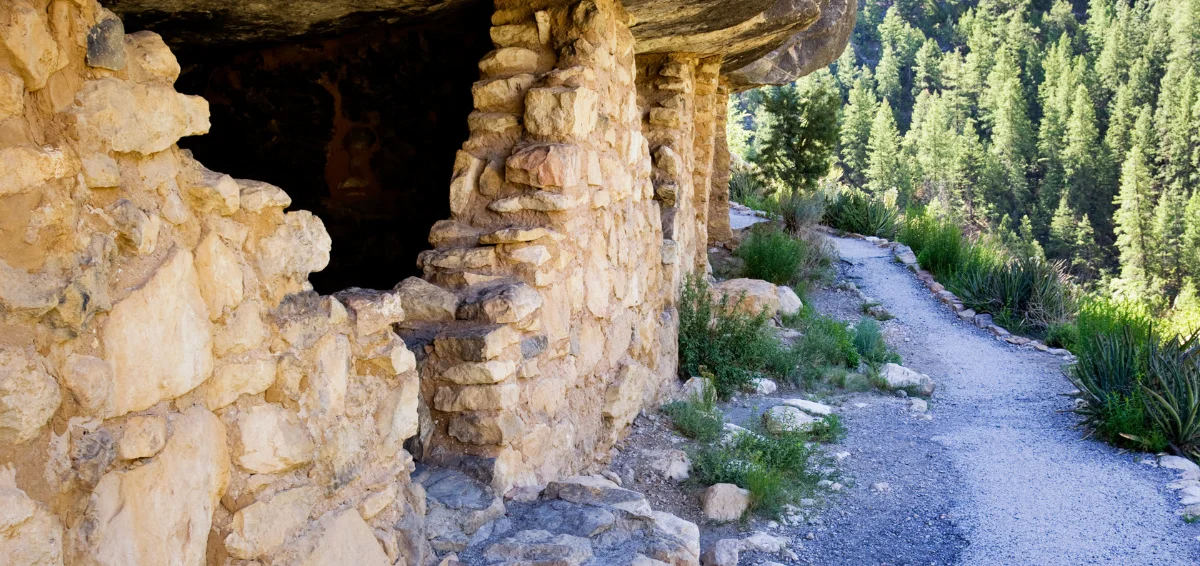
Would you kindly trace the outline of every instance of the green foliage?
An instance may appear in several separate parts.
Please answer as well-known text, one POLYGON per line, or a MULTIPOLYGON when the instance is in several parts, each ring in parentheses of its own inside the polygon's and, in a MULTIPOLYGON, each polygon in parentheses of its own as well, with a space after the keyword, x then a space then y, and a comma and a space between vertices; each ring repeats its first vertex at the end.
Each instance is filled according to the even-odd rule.
POLYGON ((722 413, 715 406, 716 392, 713 386, 713 376, 702 369, 701 376, 704 381, 704 387, 701 395, 690 399, 674 401, 663 406, 661 410, 670 417, 676 430, 686 437, 702 442, 711 442, 719 439, 724 430, 724 422, 722 413))
POLYGON ((872 367, 878 367, 890 362, 895 363, 900 363, 900 356, 889 348, 884 339, 878 323, 869 317, 862 317, 854 329, 853 344, 861 359, 872 367))
POLYGON ((818 223, 823 216, 825 208, 825 199, 817 192, 802 193, 798 192, 791 192, 779 200, 777 212, 783 221, 785 230, 794 237, 802 237, 807 231, 818 223))
POLYGON ((841 441, 845 436, 847 432, 845 427, 841 421, 840 415, 835 414, 831 414, 822 418, 812 425, 809 435, 811 441, 826 443, 836 443, 841 441))
POLYGON ((803 335, 795 346, 801 369, 801 377, 810 381, 822 378, 825 371, 830 367, 857 368, 861 358, 854 342, 854 336, 844 324, 830 317, 813 313, 805 318, 799 328, 803 335))
POLYGON ((679 371, 682 378, 699 375, 702 369, 711 372, 713 384, 718 397, 724 399, 749 382, 761 371, 786 379, 791 375, 778 373, 782 346, 767 326, 765 313, 752 316, 733 307, 738 301, 729 297, 716 301, 711 296, 707 283, 702 277, 689 276, 685 281, 678 307, 680 320, 678 341, 679 345, 679 371))
POLYGON ((827 172, 838 140, 838 108, 840 104, 840 94, 828 73, 818 73, 791 85, 767 88, 763 92, 762 103, 766 116, 754 161, 768 181, 777 188, 790 192, 810 192, 815 188, 817 180, 827 172))
POLYGON ((1096 432, 1100 437, 1113 444, 1120 446, 1126 446, 1139 450, 1155 453, 1164 451, 1168 446, 1166 435, 1149 417, 1146 411, 1146 406, 1139 391, 1127 396, 1113 393, 1106 397, 1103 404, 1099 407, 1095 427, 1096 432))
POLYGON ((1142 382, 1140 391, 1145 401, 1146 408, 1158 430, 1162 431, 1174 451, 1189 458, 1200 459, 1200 346, 1197 342, 1200 332, 1185 339, 1176 336, 1161 343, 1153 338, 1149 341, 1148 364, 1148 378, 1142 382))
POLYGON ((749 238, 736 249, 735 255, 745 261, 744 276, 749 278, 767 280, 779 286, 797 281, 801 277, 800 268, 810 252, 803 240, 796 239, 781 231, 769 228, 753 230, 749 238))
POLYGON ((821 477, 818 471, 818 453, 807 445, 811 436, 801 433, 786 433, 775 437, 749 432, 735 434, 729 442, 704 444, 690 453, 693 475, 701 484, 732 483, 750 491, 750 510, 769 516, 778 515, 787 504, 798 504, 800 499, 813 493, 821 477))
POLYGON ((885 238, 895 238, 900 215, 898 209, 886 199, 869 197, 865 192, 845 188, 836 192, 829 197, 826 204, 823 220, 827 225, 843 231, 885 238))

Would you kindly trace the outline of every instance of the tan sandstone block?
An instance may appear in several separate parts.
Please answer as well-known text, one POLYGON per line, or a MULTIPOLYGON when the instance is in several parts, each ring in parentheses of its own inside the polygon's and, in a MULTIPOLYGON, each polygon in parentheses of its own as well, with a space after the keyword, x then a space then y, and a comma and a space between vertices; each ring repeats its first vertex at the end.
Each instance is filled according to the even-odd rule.
POLYGON ((251 407, 239 414, 237 422, 233 445, 238 465, 252 473, 275 473, 285 471, 306 464, 312 460, 315 446, 306 428, 294 412, 274 404, 267 403, 251 407))
POLYGON ((147 458, 153 456, 164 448, 167 438, 167 423, 165 418, 155 415, 137 415, 127 418, 117 449, 117 456, 124 460, 131 460, 141 458, 147 458))
POLYGON ((291 205, 292 201, 284 190, 274 185, 260 181, 241 179, 235 179, 240 188, 240 208, 248 212, 257 213, 267 209, 284 209, 291 205))
POLYGON ((345 401, 351 361, 351 352, 349 340, 345 335, 324 335, 315 345, 314 352, 315 373, 309 375, 309 386, 305 394, 305 400, 313 414, 338 416, 345 412, 345 401))
POLYGON ((480 238, 480 243, 487 244, 496 244, 519 243, 534 241, 544 237, 562 237, 546 228, 538 227, 525 228, 519 227, 512 227, 499 230, 485 235, 480 238))
POLYGON ((104 474, 94 490, 86 512, 76 529, 86 529, 76 533, 83 546, 78 551, 94 565, 121 566, 132 564, 173 564, 196 565, 204 564, 212 516, 229 480, 229 457, 225 442, 225 429, 217 417, 203 408, 193 407, 178 416, 172 424, 173 433, 162 452, 143 466, 104 474))
POLYGON ((0 348, 0 442, 10 444, 20 444, 35 438, 58 409, 61 397, 58 383, 46 370, 42 358, 31 348, 27 349, 9 346, 0 348))
POLYGON ((453 412, 507 409, 516 406, 520 395, 520 386, 514 382, 497 385, 475 385, 458 388, 444 387, 439 387, 435 396, 434 405, 437 410, 445 412, 453 412))
POLYGON ((502 77, 520 74, 530 74, 538 71, 538 53, 532 50, 520 47, 503 47, 489 53, 482 58, 478 65, 480 70, 485 76, 494 77, 502 77))
POLYGON ((106 154, 96 154, 80 158, 85 182, 89 188, 108 188, 120 186, 120 174, 119 167, 115 159, 106 154))
POLYGON ((22 146, 0 149, 0 196, 24 192, 35 189, 52 180, 66 177, 72 173, 66 153, 61 149, 48 146, 36 147, 22 146))
POLYGON ((463 442, 478 445, 507 445, 520 438, 524 433, 524 423, 518 416, 510 412, 473 412, 457 414, 452 418, 448 427, 448 434, 463 442))
POLYGON ((519 332, 507 325, 496 324, 450 329, 435 336, 434 345, 437 355, 443 359, 482 362, 499 357, 506 348, 517 343, 521 337, 519 332))
POLYGON ((225 547, 234 558, 249 560, 271 553, 285 542, 288 533, 306 523, 313 507, 321 497, 320 487, 306 486, 279 492, 266 501, 257 501, 234 514, 230 534, 224 539, 225 547))
POLYGON ((256 301, 245 301, 226 317, 223 325, 217 327, 214 336, 214 350, 217 356, 225 356, 245 352, 262 346, 267 337, 268 329, 262 319, 262 305, 256 301))
POLYGON ((542 297, 535 289, 523 283, 505 283, 482 289, 474 296, 467 299, 459 309, 458 317, 462 319, 483 321, 493 323, 514 323, 525 319, 539 309, 542 305, 542 297))
POLYGON ((397 293, 389 291, 381 291, 358 288, 351 288, 340 292, 335 295, 345 306, 353 316, 356 332, 360 338, 390 329, 392 324, 403 321, 405 317, 401 296, 397 293))
POLYGON ((536 79, 532 74, 522 74, 506 78, 478 81, 472 87, 472 92, 475 109, 486 112, 504 112, 521 115, 524 111, 524 104, 525 94, 536 79))
POLYGON ((428 250, 422 253, 425 265, 445 269, 478 269, 495 266, 496 262, 495 247, 458 248, 443 250, 428 250))
POLYGON ((67 358, 62 375, 64 384, 76 402, 88 415, 102 416, 108 414, 112 402, 114 375, 114 367, 112 363, 97 357, 72 354, 67 358))
POLYGON ((63 527, 58 518, 28 496, 16 486, 15 471, 12 467, 0 467, 0 558, 6 564, 26 566, 63 566, 63 527))
POLYGON ((494 44, 501 47, 519 46, 524 47, 537 47, 542 45, 537 26, 532 23, 524 23, 520 24, 498 25, 490 28, 490 36, 494 44))
POLYGON ((276 380, 277 362, 275 358, 270 358, 252 360, 244 362, 228 363, 217 368, 211 377, 201 386, 200 391, 206 407, 214 411, 232 403, 242 395, 254 395, 266 391, 276 380))
POLYGON ((552 87, 531 88, 526 95, 525 108, 525 123, 528 130, 535 135, 555 140, 572 140, 584 138, 595 128, 597 117, 597 96, 595 91, 586 88, 552 87))
POLYGON ((518 150, 506 160, 506 178, 508 182, 525 184, 540 188, 550 188, 559 189, 579 186, 583 184, 583 151, 577 146, 569 144, 538 144, 518 150))
POLYGON ((394 289, 399 296, 407 320, 414 321, 450 321, 454 320, 459 300, 455 294, 418 277, 409 277, 402 281, 394 289))
POLYGON ((162 400, 176 397, 190 391, 210 376, 213 367, 211 327, 190 252, 177 248, 145 285, 114 306, 101 332, 106 358, 114 364, 113 406, 109 418, 146 409, 162 400))
POLYGON ((392 563, 384 552, 370 527, 356 509, 351 509, 341 513, 328 522, 318 541, 314 551, 302 562, 300 566, 331 566, 337 564, 360 566, 391 566, 392 563))
POLYGON ((357 508, 361 516, 366 520, 370 520, 392 504, 397 495, 397 489, 395 484, 389 484, 383 490, 369 494, 360 502, 357 508))
POLYGON ((12 0, 5 6, 0 8, 0 41, 24 79, 28 89, 32 92, 43 88, 51 75, 63 67, 67 62, 54 39, 44 18, 34 6, 25 0, 12 0))
POLYGON ((322 270, 328 265, 332 241, 321 220, 308 211, 301 210, 285 213, 283 223, 279 225, 273 234, 257 243, 258 266, 264 277, 271 278, 279 276, 305 277, 310 273, 322 270))
POLYGON ((210 127, 208 104, 202 97, 178 94, 171 87, 160 85, 141 85, 113 78, 105 78, 87 82, 77 94, 76 105, 69 111, 75 117, 77 130, 83 139, 120 152, 135 152, 148 155, 167 149, 182 137, 207 133, 210 127))
POLYGON ((198 210, 205 213, 212 212, 225 216, 231 215, 237 212, 240 207, 241 186, 229 175, 212 171, 204 167, 197 162, 192 162, 178 177, 181 187, 194 204, 198 210))
POLYGON ((20 116, 24 114, 25 83, 23 79, 15 74, 0 70, 0 122, 15 116, 20 116))
POLYGON ((391 391, 381 404, 375 416, 377 429, 383 439, 384 453, 398 453, 407 439, 417 434, 419 427, 420 380, 414 375, 401 379, 398 388, 391 391))
POLYGON ((125 35, 124 40, 130 80, 141 83, 157 82, 166 85, 172 85, 179 76, 181 69, 176 58, 169 48, 158 34, 150 31, 141 31, 125 35))
POLYGON ((460 216, 468 212, 473 195, 477 193, 477 185, 480 174, 485 164, 485 161, 472 155, 468 152, 460 150, 456 155, 454 163, 450 188, 450 205, 451 215, 460 216))
POLYGON ((517 362, 511 361, 492 360, 485 362, 467 362, 453 366, 441 373, 440 378, 461 385, 490 384, 500 382, 510 377, 516 372, 517 362))
POLYGON ((650 370, 635 362, 630 362, 621 367, 616 378, 606 391, 602 414, 612 419, 614 429, 619 430, 631 423, 642 407, 642 395, 647 384, 652 382, 654 376, 650 370))
POLYGON ((235 308, 243 300, 243 278, 241 266, 237 256, 226 246, 215 232, 211 232, 200 242, 195 251, 195 261, 201 293, 205 300, 210 318, 214 320, 221 318, 226 308, 235 308))

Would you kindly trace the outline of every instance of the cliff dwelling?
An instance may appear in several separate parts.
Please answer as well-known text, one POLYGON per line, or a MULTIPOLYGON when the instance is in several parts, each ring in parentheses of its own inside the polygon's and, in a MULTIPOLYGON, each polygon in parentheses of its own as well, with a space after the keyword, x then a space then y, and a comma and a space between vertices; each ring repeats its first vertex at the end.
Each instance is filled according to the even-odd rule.
MULTIPOLYGON (((728 92, 757 85, 787 83, 837 57, 854 23, 855 2, 531 0, 432 3, 409 0, 302 0, 285 4, 216 0, 9 0, 0 7, 0 497, 21 514, 6 524, 0 554, 26 564, 429 564, 461 542, 444 529, 452 510, 432 503, 441 476, 416 478, 419 465, 463 473, 500 496, 597 469, 640 411, 677 389, 675 301, 684 276, 707 270, 707 244, 728 238, 724 114, 728 92)), ((654 515, 637 509, 654 559, 677 564, 699 564, 677 518, 654 515)))

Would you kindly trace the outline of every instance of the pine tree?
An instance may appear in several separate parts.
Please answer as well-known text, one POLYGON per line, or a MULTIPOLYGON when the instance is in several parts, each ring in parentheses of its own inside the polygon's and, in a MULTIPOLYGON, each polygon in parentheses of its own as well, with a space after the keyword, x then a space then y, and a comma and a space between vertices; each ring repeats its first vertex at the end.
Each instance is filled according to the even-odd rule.
POLYGON ((1117 199, 1118 208, 1115 219, 1116 242, 1121 266, 1121 277, 1126 287, 1140 295, 1148 288, 1151 274, 1154 270, 1151 260, 1155 256, 1154 247, 1153 220, 1154 198, 1150 172, 1145 153, 1141 147, 1136 146, 1130 150, 1122 168, 1120 192, 1117 199))
POLYGON ((1157 251, 1155 276, 1161 283, 1162 294, 1169 303, 1179 291, 1183 283, 1184 267, 1183 239, 1186 229, 1184 222, 1187 203, 1187 198, 1182 190, 1168 186, 1160 197, 1155 211, 1154 226, 1154 235, 1157 251))
POLYGON ((923 91, 935 91, 941 89, 941 51, 934 39, 930 38, 926 40, 924 44, 916 54, 914 73, 913 95, 914 99, 923 91))
POLYGON ((1103 262, 1101 247, 1097 244, 1093 225, 1088 215, 1084 215, 1079 221, 1075 234, 1075 241, 1072 247, 1071 268, 1071 273, 1081 281, 1087 282, 1098 278, 1101 272, 1100 267, 1103 262))
POLYGON ((1185 210, 1184 221, 1185 228, 1183 239, 1183 261, 1186 278, 1191 281, 1200 276, 1200 190, 1195 190, 1189 199, 1185 210))
POLYGON ((788 191, 811 191, 816 185, 816 181, 828 171, 838 139, 837 109, 840 101, 831 77, 826 73, 816 73, 796 84, 768 89, 763 100, 763 108, 771 115, 758 150, 755 162, 768 180, 778 188, 788 191))
POLYGON ((910 189, 901 148, 901 143, 889 101, 885 99, 878 108, 872 125, 868 147, 869 159, 869 167, 867 171, 867 188, 875 194, 881 194, 895 188, 899 193, 902 203, 906 203, 910 193, 910 189))
POLYGON ((1003 48, 988 79, 989 87, 986 97, 985 116, 991 131, 991 144, 989 150, 995 160, 996 175, 991 179, 991 192, 1001 210, 1014 213, 1023 211, 1030 197, 1026 176, 1028 170, 1033 138, 1018 66, 1012 53, 1003 48))
POLYGON ((864 69, 849 93, 849 102, 843 108, 843 112, 838 155, 848 182, 855 186, 863 186, 866 182, 866 174, 869 167, 869 159, 868 144, 878 105, 874 96, 871 81, 871 71, 864 69))
POLYGON ((1103 220, 1099 224, 1101 244, 1112 243, 1107 235, 1111 233, 1112 204, 1116 189, 1111 185, 1109 173, 1105 166, 1109 161, 1099 141, 1099 134, 1092 100, 1085 85, 1080 84, 1076 89, 1072 105, 1072 112, 1067 128, 1062 158, 1065 185, 1070 194, 1077 199, 1071 203, 1074 209, 1103 220))
POLYGON ((1051 220, 1048 241, 1045 249, 1047 257, 1054 259, 1071 260, 1077 240, 1078 216, 1070 206, 1068 194, 1064 193, 1061 197, 1057 208, 1051 220))
POLYGON ((836 67, 836 76, 840 92, 843 98, 847 97, 850 91, 856 83, 859 76, 859 69, 857 59, 856 51, 853 43, 848 43, 840 56, 834 64, 836 67))

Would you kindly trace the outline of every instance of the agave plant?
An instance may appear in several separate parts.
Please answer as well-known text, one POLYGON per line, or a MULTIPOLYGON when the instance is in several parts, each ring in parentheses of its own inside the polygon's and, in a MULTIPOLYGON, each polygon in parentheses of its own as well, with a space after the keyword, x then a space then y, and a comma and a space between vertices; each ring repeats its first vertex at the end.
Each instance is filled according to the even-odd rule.
POLYGON ((1149 340, 1148 375, 1141 388, 1147 411, 1160 429, 1164 431, 1172 448, 1180 454, 1193 459, 1200 459, 1200 345, 1197 332, 1185 340, 1178 336, 1159 345, 1156 340, 1149 340))
POLYGON ((1114 395, 1126 397, 1138 387, 1143 370, 1142 348, 1143 342, 1127 327, 1116 333, 1095 336, 1095 347, 1080 357, 1069 376, 1070 381, 1079 389, 1086 404, 1078 410, 1088 424, 1095 424, 1107 399, 1114 395))

